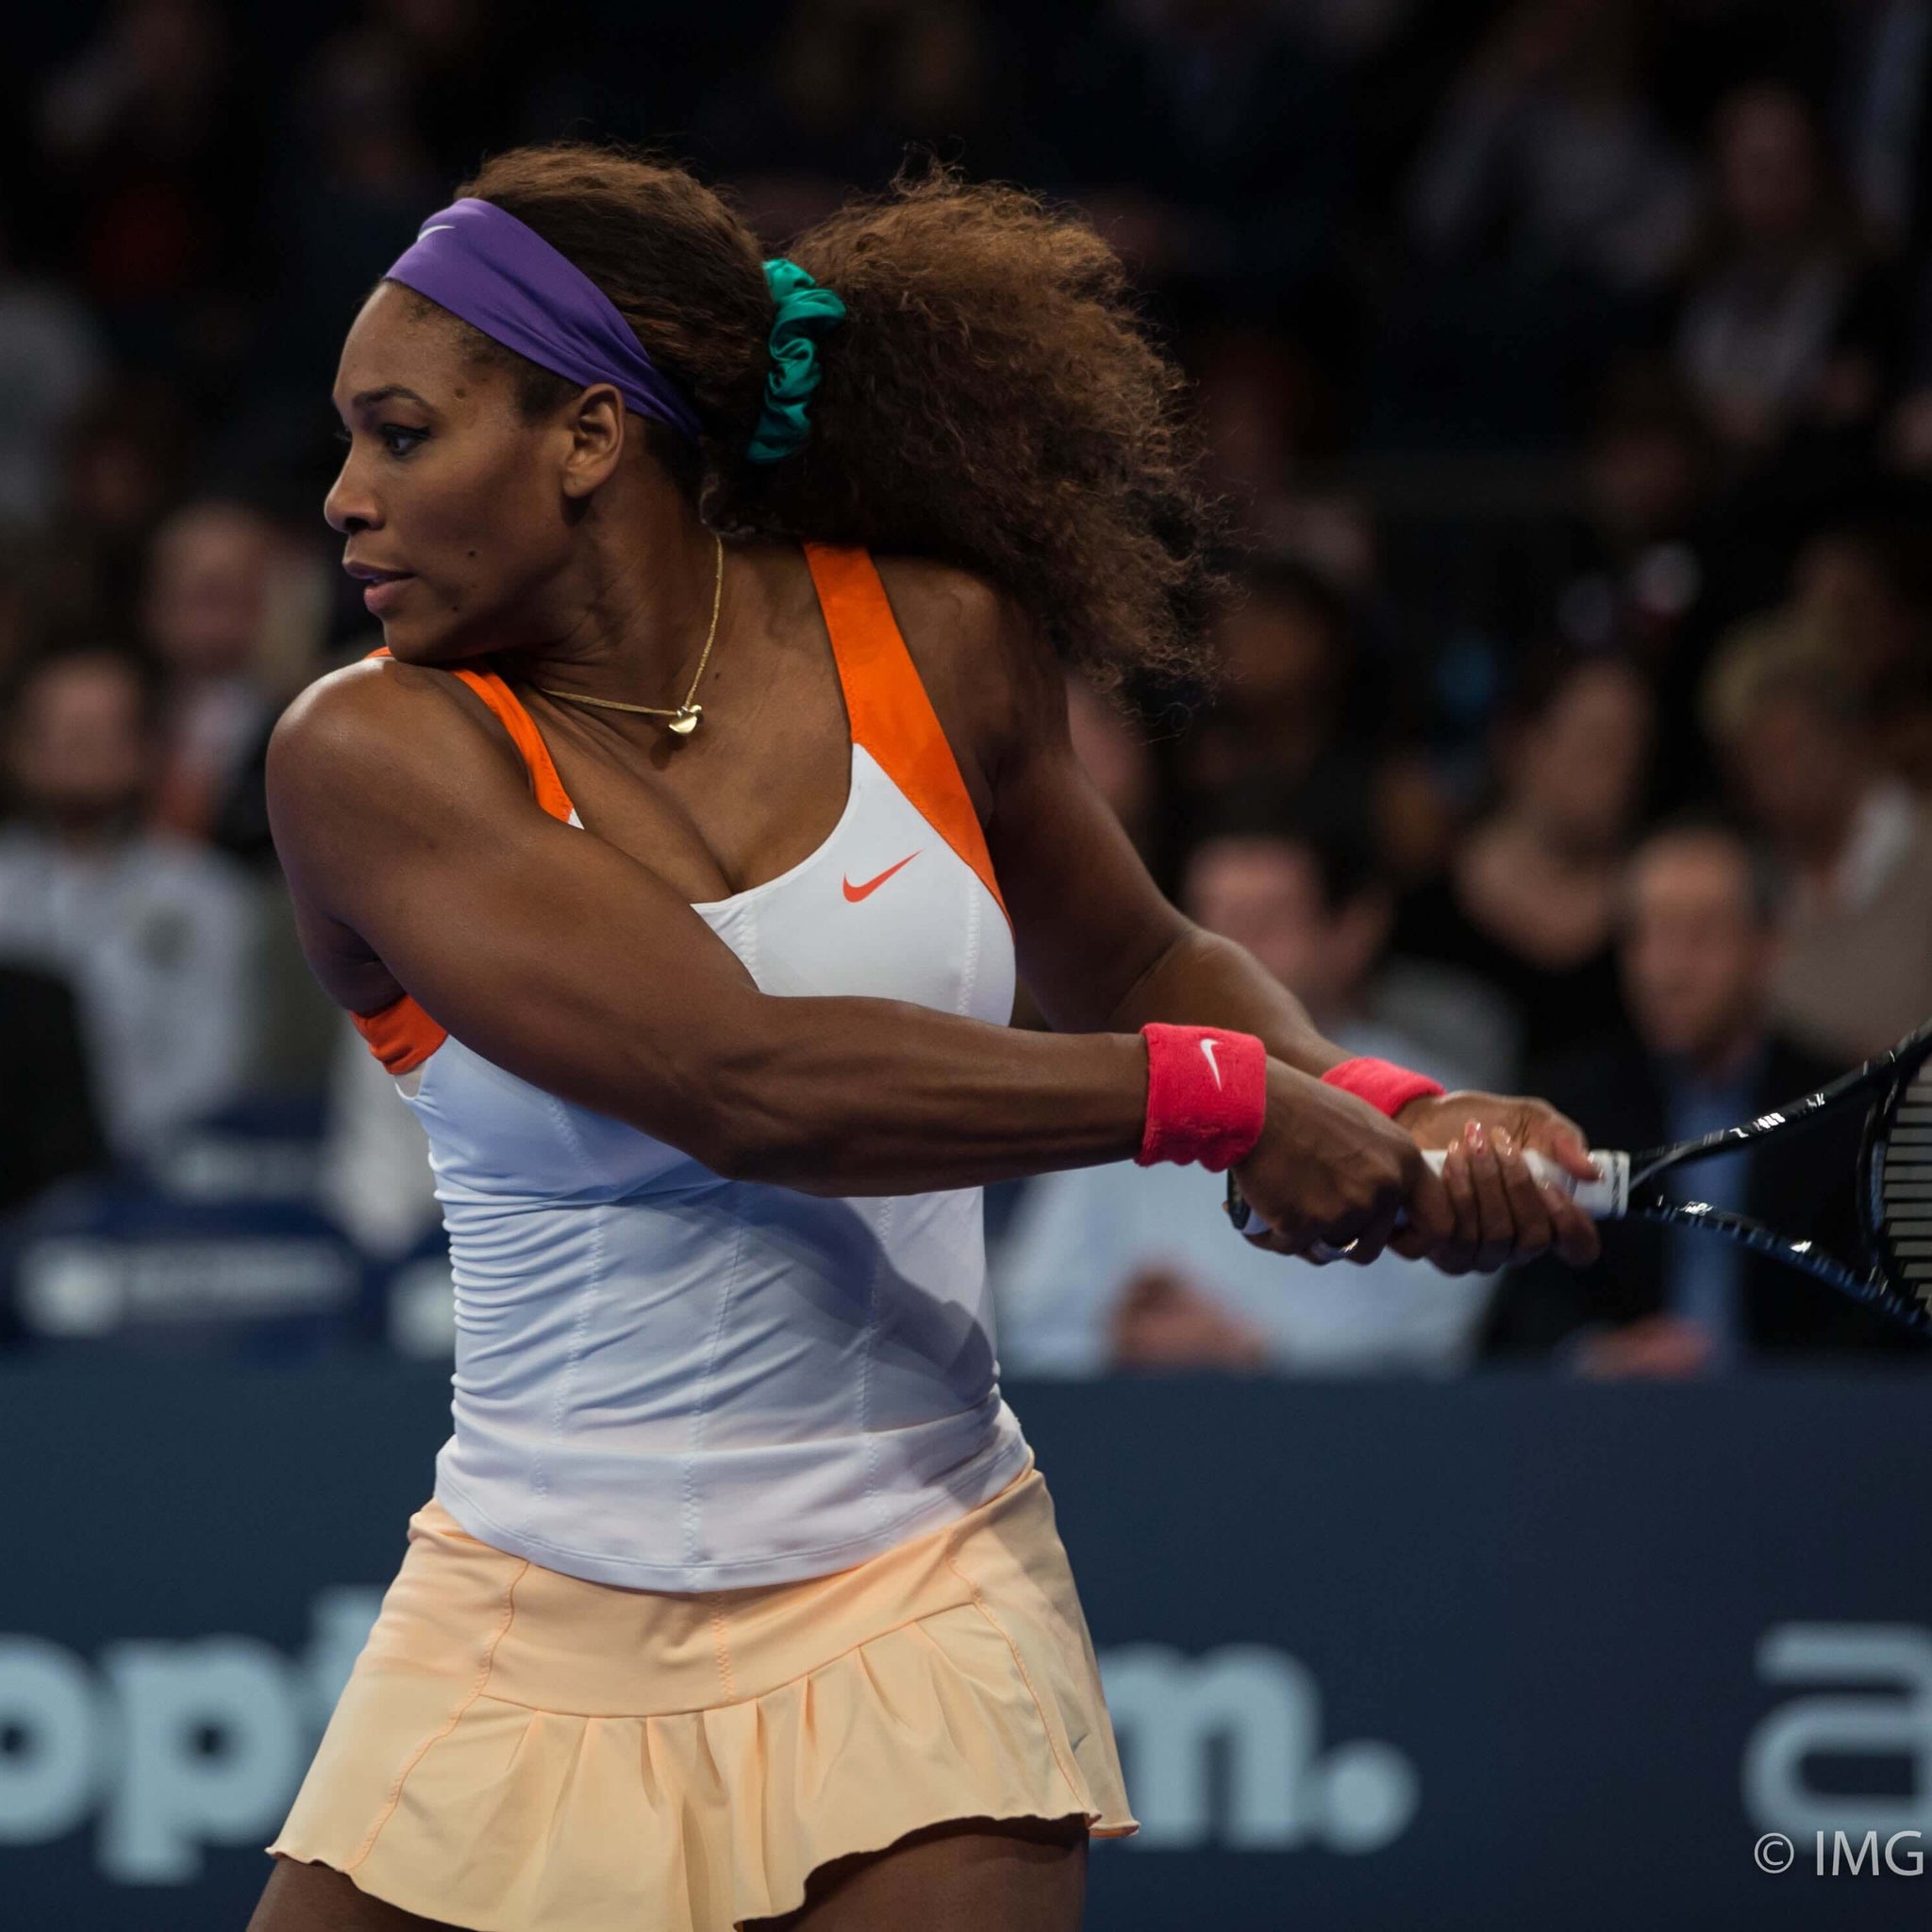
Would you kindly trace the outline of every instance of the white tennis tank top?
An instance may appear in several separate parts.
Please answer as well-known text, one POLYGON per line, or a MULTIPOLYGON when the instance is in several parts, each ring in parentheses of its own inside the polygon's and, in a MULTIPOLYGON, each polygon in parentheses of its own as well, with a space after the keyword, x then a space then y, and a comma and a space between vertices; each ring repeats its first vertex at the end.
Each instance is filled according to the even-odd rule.
MULTIPOLYGON (((796 1579, 849 1566, 989 1500, 1024 1468, 1028 1449, 999 1391, 978 1189, 894 1197, 827 1199, 720 1177, 674 1147, 519 1080, 465 1045, 408 997, 357 1022, 425 1128, 451 1252, 458 1318, 452 1436, 439 1456, 436 1497, 477 1539, 565 1574, 624 1586, 687 1592, 796 1579)), ((769 994, 883 996, 1004 1025, 1015 990, 1011 935, 973 804, 865 552, 807 546, 844 696, 851 736, 849 798, 826 841, 783 875, 696 909, 769 994)), ((458 672, 502 720, 525 758, 540 806, 579 824, 528 712, 493 673, 458 672)))

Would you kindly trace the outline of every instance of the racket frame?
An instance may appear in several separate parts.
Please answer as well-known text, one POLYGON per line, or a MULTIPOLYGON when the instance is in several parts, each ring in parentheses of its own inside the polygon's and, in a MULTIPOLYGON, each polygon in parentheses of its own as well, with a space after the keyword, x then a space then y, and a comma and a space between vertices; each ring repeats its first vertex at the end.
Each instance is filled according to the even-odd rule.
MULTIPOLYGON (((1655 1223, 1703 1227, 1800 1271, 1921 1332, 1932 1334, 1932 1307, 1896 1285, 1888 1272, 1879 1188, 1879 1157, 1897 1108, 1916 1074, 1932 1055, 1932 1020, 1895 1046, 1813 1091, 1735 1126, 1628 1156, 1627 1193, 1619 1212, 1601 1218, 1640 1218, 1655 1223), (1748 1216, 1700 1200, 1671 1200, 1655 1184, 1661 1174, 1713 1157, 1782 1140, 1867 1092, 1886 1096, 1867 1113, 1855 1176, 1859 1231, 1869 1256, 1863 1264, 1848 1261, 1810 1241, 1795 1238, 1748 1216)), ((1253 1217, 1233 1171, 1229 1170, 1226 1209, 1237 1230, 1245 1233, 1253 1217)))
POLYGON ((1876 1158, 1899 1099, 1932 1050, 1932 1021, 1890 1050, 1811 1092, 1744 1123, 1690 1141, 1632 1154, 1628 1216, 1661 1224, 1694 1226, 1712 1231, 1802 1272, 1921 1332, 1932 1334, 1932 1309, 1895 1285, 1884 1260, 1885 1244, 1876 1211, 1876 1158), (1824 1115, 1867 1093, 1886 1096, 1867 1112, 1854 1179, 1859 1231, 1868 1257, 1861 1264, 1838 1256, 1812 1241, 1791 1236, 1746 1215, 1695 1199, 1674 1200, 1660 1193, 1656 1177, 1678 1167, 1747 1147, 1759 1147, 1804 1130, 1824 1115))

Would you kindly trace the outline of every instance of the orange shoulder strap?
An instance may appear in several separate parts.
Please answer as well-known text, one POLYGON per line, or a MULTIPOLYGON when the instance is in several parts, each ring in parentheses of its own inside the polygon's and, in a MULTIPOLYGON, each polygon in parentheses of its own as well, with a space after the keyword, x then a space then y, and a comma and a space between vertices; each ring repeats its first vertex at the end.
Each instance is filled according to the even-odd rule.
POLYGON ((1005 912, 982 827, 958 763, 903 639, 875 568, 866 550, 809 543, 804 545, 832 644, 854 743, 864 747, 914 807, 985 885, 1005 912))
POLYGON ((526 766, 537 805, 549 815, 567 822, 573 816, 575 808, 560 781, 543 738, 523 704, 498 674, 460 669, 455 675, 484 702, 501 722, 526 766))
MULTIPOLYGON (((568 822, 575 810, 561 783, 545 742, 525 706, 498 674, 461 668, 453 674, 475 693, 501 723, 525 765, 536 804, 549 815, 568 822)), ((391 657, 386 645, 367 654, 374 658, 391 657)))
MULTIPOLYGON (((496 673, 460 670, 455 673, 500 720, 525 763, 537 805, 549 815, 567 822, 575 811, 542 738, 524 705, 496 673)), ((368 1015, 351 1014, 350 1019, 388 1072, 396 1076, 410 1072, 433 1055, 447 1037, 447 1031, 423 1009, 412 996, 406 993, 387 1007, 368 1015)), ((369 655, 380 658, 390 656, 385 646, 369 655)))

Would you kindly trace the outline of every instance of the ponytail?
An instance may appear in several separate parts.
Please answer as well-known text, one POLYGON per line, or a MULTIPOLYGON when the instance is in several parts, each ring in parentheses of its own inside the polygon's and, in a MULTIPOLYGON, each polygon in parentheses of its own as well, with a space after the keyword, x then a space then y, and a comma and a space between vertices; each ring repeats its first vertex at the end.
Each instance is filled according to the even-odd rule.
POLYGON ((901 178, 885 194, 855 202, 791 244, 790 259, 844 305, 843 322, 821 341, 801 440, 778 461, 762 437, 775 307, 754 235, 722 200, 683 170, 592 145, 518 149, 493 160, 459 192, 499 204, 540 233, 610 295, 656 364, 684 388, 703 426, 697 453, 652 428, 652 446, 691 487, 708 521, 727 534, 819 541, 929 558, 980 575, 1038 620, 1063 656, 1104 674, 1195 671, 1211 592, 1215 512, 1194 477, 1194 441, 1179 411, 1181 379, 1135 314, 1117 257, 1089 225, 1012 187, 970 185, 946 169, 901 178))

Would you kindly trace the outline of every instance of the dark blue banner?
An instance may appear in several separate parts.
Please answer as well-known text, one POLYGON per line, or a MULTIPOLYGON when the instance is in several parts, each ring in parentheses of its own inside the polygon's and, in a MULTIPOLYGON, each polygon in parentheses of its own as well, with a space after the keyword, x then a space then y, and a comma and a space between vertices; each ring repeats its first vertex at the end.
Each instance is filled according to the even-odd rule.
MULTIPOLYGON (((1495 1379, 1443 1386, 1139 1381, 1010 1391, 1053 1490, 1104 1667, 1142 1836, 1094 1854, 1089 1924, 1098 1932, 1430 1926, 1431 1931, 1924 1925, 1932 1900, 1932 1551, 1924 1528, 1925 1397, 1917 1380, 1792 1378, 1686 1389, 1609 1388, 1495 1379)), ((0 1923, 39 1931, 240 1932, 267 1869, 261 1857, 399 1553, 444 1428, 445 1376, 375 1363, 285 1371, 171 1363, 146 1368, 17 1366, 0 1374, 0 1449, 8 1477, 0 1624, 0 1923)))

